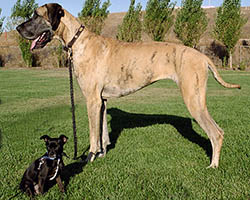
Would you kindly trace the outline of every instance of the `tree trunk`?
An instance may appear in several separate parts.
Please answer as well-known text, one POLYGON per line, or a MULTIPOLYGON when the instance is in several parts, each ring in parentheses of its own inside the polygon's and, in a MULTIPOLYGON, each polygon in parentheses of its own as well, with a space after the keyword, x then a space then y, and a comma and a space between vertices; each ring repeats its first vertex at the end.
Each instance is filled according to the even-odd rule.
POLYGON ((234 68, 232 66, 232 54, 230 50, 229 52, 229 61, 230 69, 234 68))

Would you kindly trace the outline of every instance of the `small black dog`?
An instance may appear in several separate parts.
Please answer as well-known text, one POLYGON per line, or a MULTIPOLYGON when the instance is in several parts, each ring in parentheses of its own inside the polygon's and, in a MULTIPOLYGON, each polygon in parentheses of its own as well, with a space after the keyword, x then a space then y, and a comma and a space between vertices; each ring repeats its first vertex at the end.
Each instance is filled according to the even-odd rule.
POLYGON ((60 135, 59 138, 51 138, 47 135, 44 135, 39 138, 44 140, 46 144, 47 153, 38 159, 33 162, 25 172, 23 176, 21 181, 20 186, 21 191, 26 192, 32 199, 35 195, 44 193, 44 187, 47 182, 55 179, 58 185, 61 192, 64 192, 64 187, 61 180, 61 174, 64 164, 62 158, 63 155, 67 155, 63 151, 63 146, 67 141, 68 138, 64 135, 60 135))

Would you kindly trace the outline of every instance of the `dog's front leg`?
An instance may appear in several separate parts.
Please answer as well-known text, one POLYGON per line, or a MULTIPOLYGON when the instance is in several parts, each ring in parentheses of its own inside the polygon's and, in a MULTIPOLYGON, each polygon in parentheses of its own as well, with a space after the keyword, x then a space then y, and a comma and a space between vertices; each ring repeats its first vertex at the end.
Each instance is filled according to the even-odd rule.
POLYGON ((101 140, 100 138, 101 146, 101 151, 98 155, 98 157, 104 157, 106 155, 107 147, 110 143, 109 135, 108 131, 107 122, 107 101, 105 98, 103 101, 102 99, 101 116, 101 140))
POLYGON ((95 158, 97 153, 101 151, 100 148, 100 125, 101 117, 100 119, 101 113, 102 101, 100 96, 98 97, 89 96, 87 99, 87 107, 89 124, 90 140, 90 147, 89 154, 87 158, 87 161, 94 161, 95 158))
POLYGON ((44 187, 45 181, 46 181, 44 177, 39 177, 38 179, 38 183, 39 184, 35 185, 35 190, 36 194, 38 194, 39 195, 44 193, 44 187))
POLYGON ((65 192, 63 183, 62 182, 61 178, 59 175, 56 179, 57 184, 58 184, 59 189, 63 194, 65 192))

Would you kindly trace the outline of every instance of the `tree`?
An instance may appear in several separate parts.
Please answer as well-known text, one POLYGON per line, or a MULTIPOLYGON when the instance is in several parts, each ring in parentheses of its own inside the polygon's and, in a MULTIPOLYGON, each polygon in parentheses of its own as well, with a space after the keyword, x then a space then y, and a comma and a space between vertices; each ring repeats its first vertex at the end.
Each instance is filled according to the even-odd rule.
POLYGON ((141 17, 141 11, 142 7, 140 3, 139 2, 135 8, 135 0, 131 0, 130 6, 128 11, 123 19, 123 20, 122 24, 118 26, 118 32, 116 36, 118 40, 129 42, 140 41, 141 39, 142 26, 141 17))
MULTIPOLYGON (((39 5, 35 3, 35 0, 23 0, 23 2, 20 1, 22 0, 17 0, 17 1, 13 8, 12 9, 11 19, 14 21, 20 21, 18 22, 24 21, 32 17, 34 11, 38 6, 39 5)), ((30 51, 31 41, 29 41, 25 39, 20 36, 18 36, 18 40, 20 51, 21 49, 22 57, 27 66, 31 67, 33 63, 33 56, 31 52, 30 51)))
POLYGON ((78 15, 79 18, 89 30, 99 35, 100 35, 104 24, 104 22, 107 17, 109 13, 108 8, 111 4, 110 5, 110 0, 105 1, 101 7, 101 0, 86 0, 85 2, 82 10, 78 15))
POLYGON ((12 21, 11 17, 7 17, 6 19, 5 26, 6 27, 4 27, 7 32, 9 32, 15 30, 15 28, 17 25, 17 24, 13 19, 12 21))
POLYGON ((247 19, 242 16, 241 11, 241 1, 239 0, 224 0, 223 4, 217 10, 217 16, 215 21, 215 25, 213 30, 213 34, 214 38, 221 42, 226 47, 229 57, 229 63, 231 69, 232 67, 232 56, 236 44, 240 38, 242 31, 242 27, 246 24, 247 20, 247 19))
POLYGON ((201 8, 201 7, 203 0, 182 0, 182 4, 181 8, 178 12, 176 18, 175 26, 174 27, 174 31, 179 39, 183 42, 184 45, 195 48, 199 42, 200 39, 203 33, 205 32, 208 22, 206 14, 203 8, 201 8))
MULTIPOLYGON (((6 17, 2 17, 1 19, 0 17, 0 36, 2 34, 3 30, 3 22, 5 18, 6 17)), ((1 16, 2 9, 0 7, 0 14, 1 16)))
POLYGON ((174 3, 170 3, 170 0, 149 0, 146 7, 143 23, 144 24, 144 28, 147 34, 155 41, 164 41, 165 36, 173 24, 174 22, 174 16, 173 14, 174 8, 176 4, 174 3))
MULTIPOLYGON (((5 18, 6 17, 2 17, 1 19, 0 17, 0 37, 3 31, 3 22, 5 18)), ((0 56, 0 67, 4 66, 3 65, 3 61, 1 55, 0 56)), ((0 16, 2 11, 2 10, 0 7, 0 16)))

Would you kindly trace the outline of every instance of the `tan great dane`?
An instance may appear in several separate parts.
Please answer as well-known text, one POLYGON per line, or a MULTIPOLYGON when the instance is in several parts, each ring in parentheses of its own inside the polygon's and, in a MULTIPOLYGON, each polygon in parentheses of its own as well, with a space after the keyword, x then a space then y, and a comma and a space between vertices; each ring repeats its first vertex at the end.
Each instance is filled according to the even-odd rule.
MULTIPOLYGON (((213 152, 210 167, 218 167, 220 152, 222 145, 224 132, 211 117, 207 109, 206 102, 206 93, 208 74, 208 68, 212 71, 215 79, 223 86, 229 88, 240 88, 240 86, 224 82, 218 73, 215 66, 208 57, 193 49, 182 45, 167 43, 150 42, 126 43, 96 35, 85 28, 73 45, 72 50, 73 54, 74 72, 82 92, 86 99, 88 112, 90 135, 90 152, 87 160, 93 161, 98 154, 104 156, 106 152, 107 145, 110 144, 107 125, 106 106, 107 99, 113 97, 119 97, 127 95, 137 91, 148 85, 162 79, 171 79, 176 82, 180 89, 185 103, 190 113, 195 119, 207 134, 211 142, 213 152)), ((76 34, 81 25, 78 20, 58 4, 47 4, 38 8, 31 19, 18 26, 17 29, 22 36, 27 39, 33 40, 31 49, 42 48, 54 37, 60 39, 64 45, 68 44, 76 34)))

